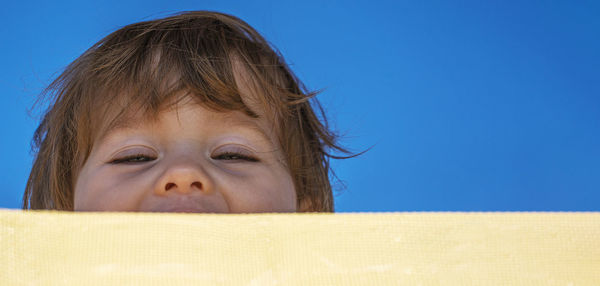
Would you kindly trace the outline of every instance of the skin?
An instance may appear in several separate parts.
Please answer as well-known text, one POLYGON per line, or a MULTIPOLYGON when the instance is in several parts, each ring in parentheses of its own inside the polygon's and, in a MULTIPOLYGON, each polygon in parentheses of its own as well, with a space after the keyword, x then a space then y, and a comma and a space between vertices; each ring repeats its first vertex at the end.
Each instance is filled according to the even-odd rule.
POLYGON ((110 131, 106 136, 95 141, 90 156, 81 169, 75 185, 74 211, 127 211, 160 212, 227 213, 296 212, 296 195, 291 175, 282 162, 283 155, 264 117, 252 118, 241 112, 216 112, 189 101, 159 114, 157 120, 134 120, 125 127, 110 131))

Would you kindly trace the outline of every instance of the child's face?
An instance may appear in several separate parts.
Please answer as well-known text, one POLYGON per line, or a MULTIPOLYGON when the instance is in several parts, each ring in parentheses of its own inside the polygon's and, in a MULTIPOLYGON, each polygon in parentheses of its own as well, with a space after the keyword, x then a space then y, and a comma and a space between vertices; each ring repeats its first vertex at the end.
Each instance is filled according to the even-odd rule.
POLYGON ((179 212, 242 213, 265 212, 296 212, 296 196, 293 182, 288 170, 282 163, 283 155, 268 123, 262 118, 256 119, 239 112, 215 112, 192 102, 160 113, 158 121, 140 120, 130 122, 131 126, 110 131, 104 138, 95 143, 88 159, 80 171, 75 186, 74 211, 124 211, 179 212))

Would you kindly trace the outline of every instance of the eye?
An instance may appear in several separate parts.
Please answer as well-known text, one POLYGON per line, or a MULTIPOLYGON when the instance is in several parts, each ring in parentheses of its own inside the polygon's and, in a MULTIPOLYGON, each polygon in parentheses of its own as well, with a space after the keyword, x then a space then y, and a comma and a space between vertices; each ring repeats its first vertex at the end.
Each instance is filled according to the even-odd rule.
POLYGON ((252 155, 252 152, 243 148, 237 147, 232 147, 230 146, 221 150, 217 151, 215 155, 210 157, 215 160, 234 161, 260 162, 260 161, 256 156, 252 155))
POLYGON ((248 156, 241 154, 228 152, 226 153, 222 153, 216 156, 213 156, 213 159, 218 160, 241 160, 253 162, 257 162, 259 161, 257 158, 248 156))
POLYGON ((122 163, 128 164, 132 164, 146 162, 155 160, 156 158, 152 156, 149 156, 145 154, 132 154, 134 155, 129 155, 124 157, 115 159, 109 162, 109 163, 114 164, 124 164, 122 163))

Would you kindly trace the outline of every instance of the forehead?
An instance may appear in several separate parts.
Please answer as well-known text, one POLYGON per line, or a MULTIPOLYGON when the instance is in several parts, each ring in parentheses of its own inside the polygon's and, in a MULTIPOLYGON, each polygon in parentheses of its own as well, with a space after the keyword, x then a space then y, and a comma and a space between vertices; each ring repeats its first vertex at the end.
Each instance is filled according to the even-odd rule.
POLYGON ((232 128, 232 130, 250 131, 252 133, 258 135, 263 139, 276 144, 275 138, 277 138, 275 121, 269 120, 263 111, 256 111, 249 115, 244 112, 237 110, 216 110, 211 108, 205 104, 198 102, 190 95, 173 103, 166 104, 161 108, 155 111, 144 109, 141 107, 134 107, 111 110, 105 118, 108 119, 101 126, 97 135, 94 141, 101 141, 108 136, 123 132, 129 132, 149 128, 159 128, 166 123, 162 121, 166 113, 172 113, 176 116, 172 123, 182 125, 194 117, 200 116, 203 124, 209 127, 214 126, 218 126, 221 128, 232 128), (182 112, 182 109, 190 109, 195 111, 191 112, 182 112))
POLYGON ((223 111, 211 110, 200 104, 191 102, 186 104, 181 104, 162 110, 157 113, 144 115, 138 114, 126 116, 122 116, 116 119, 112 125, 108 128, 111 130, 117 130, 128 129, 133 130, 145 127, 157 125, 161 123, 162 116, 166 113, 173 112, 176 117, 176 121, 181 125, 183 121, 190 119, 188 118, 182 118, 182 116, 191 116, 195 117, 199 114, 184 113, 180 112, 183 108, 188 108, 201 107, 194 112, 202 112, 203 121, 207 124, 217 123, 224 126, 238 126, 266 133, 265 130, 270 125, 265 116, 258 115, 254 116, 250 116, 239 111, 223 111))

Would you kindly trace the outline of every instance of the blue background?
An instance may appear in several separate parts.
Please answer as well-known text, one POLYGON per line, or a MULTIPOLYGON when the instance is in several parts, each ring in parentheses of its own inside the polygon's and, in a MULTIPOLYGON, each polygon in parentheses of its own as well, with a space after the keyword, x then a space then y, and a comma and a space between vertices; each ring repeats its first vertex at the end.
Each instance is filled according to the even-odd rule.
POLYGON ((181 10, 214 10, 236 15, 252 25, 280 50, 293 69, 310 89, 326 88, 319 98, 326 108, 332 127, 343 135, 342 144, 356 152, 374 146, 366 154, 354 159, 334 161, 333 166, 342 182, 336 182, 336 211, 600 211, 600 6, 597 1, 479 1, 346 2, 322 1, 170 1, 101 1, 58 3, 51 1, 29 2, 7 1, 0 10, 0 109, 0 149, 2 153, 0 207, 19 208, 32 160, 29 143, 39 119, 39 109, 27 114, 35 97, 67 65, 94 43, 111 32, 130 23, 162 17, 181 10))

